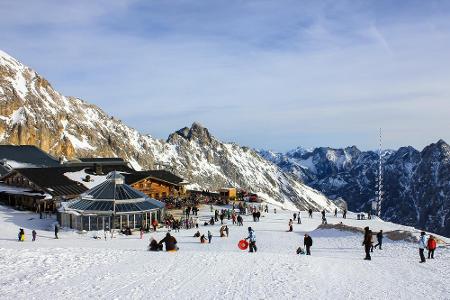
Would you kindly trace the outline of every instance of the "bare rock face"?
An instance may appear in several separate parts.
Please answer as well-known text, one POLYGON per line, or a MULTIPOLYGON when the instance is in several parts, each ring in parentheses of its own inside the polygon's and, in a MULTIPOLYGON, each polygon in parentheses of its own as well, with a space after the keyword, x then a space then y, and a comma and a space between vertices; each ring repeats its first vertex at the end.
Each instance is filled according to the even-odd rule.
POLYGON ((54 90, 48 81, 32 70, 0 50, 0 144, 22 144, 35 145, 57 157, 121 157, 128 161, 135 168, 152 168, 159 164, 171 167, 173 172, 185 178, 192 183, 191 188, 215 190, 228 186, 240 187, 259 194, 262 198, 292 209, 301 208, 308 208, 333 210, 336 206, 322 194, 304 185, 292 176, 285 173, 275 164, 266 160, 253 150, 233 144, 222 143, 213 137, 207 129, 198 123, 193 123, 191 127, 185 127, 171 134, 166 141, 156 139, 148 135, 143 135, 103 112, 100 108, 73 97, 66 97, 54 90))

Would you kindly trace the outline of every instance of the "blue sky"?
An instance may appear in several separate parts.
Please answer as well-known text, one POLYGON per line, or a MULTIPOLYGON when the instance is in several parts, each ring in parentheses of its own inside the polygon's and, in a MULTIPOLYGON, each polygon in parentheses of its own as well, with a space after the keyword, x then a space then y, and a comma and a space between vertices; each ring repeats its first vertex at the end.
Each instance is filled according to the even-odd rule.
POLYGON ((218 138, 248 146, 282 151, 300 146, 307 147, 356 145, 363 149, 376 149, 379 126, 383 128, 386 147, 393 148, 408 144, 420 148, 441 138, 450 141, 450 1, 187 1, 67 1, 5 1, 0 1, 0 48, 36 70, 50 81, 55 88, 64 94, 78 97, 95 104, 142 132, 160 138, 166 138, 168 134, 195 121, 202 123, 218 138))

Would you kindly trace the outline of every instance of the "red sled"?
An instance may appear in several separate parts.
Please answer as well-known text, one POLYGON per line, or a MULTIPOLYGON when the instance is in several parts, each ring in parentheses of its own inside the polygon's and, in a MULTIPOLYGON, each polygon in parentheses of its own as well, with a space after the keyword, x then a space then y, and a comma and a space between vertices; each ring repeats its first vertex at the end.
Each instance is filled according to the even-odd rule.
POLYGON ((240 240, 238 244, 239 249, 244 250, 246 250, 248 248, 249 244, 246 240, 240 240))

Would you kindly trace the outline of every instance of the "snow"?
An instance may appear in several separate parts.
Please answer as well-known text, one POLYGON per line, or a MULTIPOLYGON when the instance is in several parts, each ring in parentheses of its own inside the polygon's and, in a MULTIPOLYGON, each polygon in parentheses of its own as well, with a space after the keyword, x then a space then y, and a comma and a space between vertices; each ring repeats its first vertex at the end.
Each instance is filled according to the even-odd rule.
POLYGON ((129 159, 129 162, 134 170, 139 171, 143 170, 142 169, 142 167, 134 158, 130 158, 132 159, 129 159))
POLYGON ((63 135, 67 136, 74 147, 74 148, 79 149, 95 150, 95 147, 91 146, 88 141, 87 141, 85 136, 82 136, 83 140, 77 139, 79 138, 65 131, 63 135))
POLYGON ((35 165, 30 163, 19 162, 12 160, 6 160, 6 164, 10 166, 12 169, 25 168, 36 168, 39 167, 35 165))
POLYGON ((85 169, 75 172, 68 172, 64 173, 64 176, 74 181, 76 181, 82 184, 87 188, 90 189, 102 183, 106 180, 106 175, 94 175, 86 173, 85 169), (88 182, 85 181, 86 176, 90 176, 90 181, 88 182))
POLYGON ((25 121, 26 123, 26 116, 24 115, 25 109, 24 107, 20 107, 20 108, 13 112, 10 118, 12 124, 19 124, 17 123, 23 124, 25 121))
POLYGON ((305 160, 299 160, 300 165, 305 168, 310 170, 311 172, 316 173, 317 173, 317 171, 315 165, 313 161, 313 156, 311 155, 305 160))
MULTIPOLYGON (((117 235, 114 239, 98 240, 92 238, 96 233, 79 234, 72 231, 60 231, 60 240, 53 239, 52 226, 54 219, 39 219, 36 214, 16 211, 0 206, 0 295, 4 299, 46 298, 59 299, 120 298, 139 299, 143 298, 162 299, 388 299, 429 299, 449 299, 450 287, 447 282, 450 277, 450 249, 441 247, 436 250, 435 260, 429 260, 424 264, 418 263, 418 251, 415 244, 403 241, 394 242, 385 238, 383 250, 375 250, 370 262, 363 260, 362 235, 358 233, 344 232, 333 229, 316 229, 321 220, 317 212, 311 220, 302 212, 302 225, 294 224, 294 233, 286 232, 288 220, 293 212, 281 210, 263 215, 260 222, 255 223, 244 216, 244 227, 230 226, 230 238, 218 238, 219 225, 199 228, 201 234, 211 230, 214 236, 211 244, 200 244, 197 238, 193 238, 194 230, 183 230, 173 235, 177 238, 180 251, 173 253, 145 251, 150 237, 161 239, 165 234, 165 230, 148 234, 141 240, 137 234, 128 237, 117 235), (246 236, 246 226, 252 226, 256 232, 258 252, 253 254, 241 251, 237 247, 238 240, 246 236), (305 232, 309 232, 313 239, 312 256, 299 256, 294 253, 305 232), (22 243, 16 241, 19 226, 25 229, 26 241, 22 243), (31 242, 30 232, 34 227, 38 234, 37 242, 31 242)), ((348 225, 359 227, 370 226, 374 232, 379 230, 414 229, 374 219, 362 221, 355 220, 355 215, 350 212, 346 220, 327 216, 329 223, 343 222, 348 225)), ((209 208, 201 208, 200 223, 209 218, 209 208)))

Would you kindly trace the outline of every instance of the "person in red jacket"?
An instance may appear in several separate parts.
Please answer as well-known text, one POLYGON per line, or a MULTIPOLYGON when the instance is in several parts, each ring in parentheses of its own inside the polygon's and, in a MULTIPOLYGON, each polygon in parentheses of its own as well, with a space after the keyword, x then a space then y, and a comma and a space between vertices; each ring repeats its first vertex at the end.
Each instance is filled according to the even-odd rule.
POLYGON ((427 244, 428 252, 428 259, 434 259, 434 252, 437 246, 436 240, 433 235, 430 235, 430 239, 429 237, 427 244))

